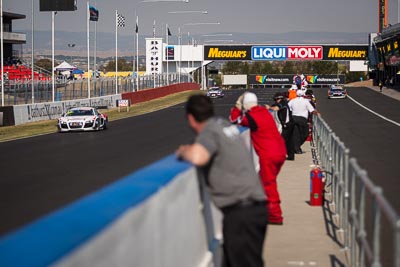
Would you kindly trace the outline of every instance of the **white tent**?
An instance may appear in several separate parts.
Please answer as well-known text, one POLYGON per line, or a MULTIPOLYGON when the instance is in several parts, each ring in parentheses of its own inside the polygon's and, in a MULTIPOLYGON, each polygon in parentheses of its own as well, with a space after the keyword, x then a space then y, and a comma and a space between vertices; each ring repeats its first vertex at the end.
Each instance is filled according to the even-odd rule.
POLYGON ((76 67, 71 65, 65 61, 63 62, 57 66, 55 67, 55 71, 70 71, 76 69, 76 67))

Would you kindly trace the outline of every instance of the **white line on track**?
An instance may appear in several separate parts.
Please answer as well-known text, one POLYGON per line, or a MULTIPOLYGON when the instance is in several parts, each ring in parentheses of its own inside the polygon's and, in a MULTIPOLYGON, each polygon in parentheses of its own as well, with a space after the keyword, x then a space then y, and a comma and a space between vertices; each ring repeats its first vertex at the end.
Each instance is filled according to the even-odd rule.
POLYGON ((388 118, 368 108, 360 103, 350 96, 348 94, 348 98, 358 105, 375 115, 393 124, 397 126, 400 126, 400 123, 399 123, 388 118))

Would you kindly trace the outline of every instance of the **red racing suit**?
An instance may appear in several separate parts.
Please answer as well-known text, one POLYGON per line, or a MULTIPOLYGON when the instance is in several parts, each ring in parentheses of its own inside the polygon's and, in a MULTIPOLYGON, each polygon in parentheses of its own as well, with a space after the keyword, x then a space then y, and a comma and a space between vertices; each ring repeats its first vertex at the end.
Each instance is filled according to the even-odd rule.
POLYGON ((242 111, 236 107, 232 108, 230 115, 230 121, 250 128, 250 133, 253 146, 259 157, 260 171, 260 176, 267 198, 267 207, 269 214, 269 222, 272 223, 279 224, 283 223, 283 219, 280 204, 280 198, 277 186, 277 176, 286 158, 286 149, 285 142, 278 130, 274 120, 268 109, 262 106, 255 106, 242 115, 242 111))

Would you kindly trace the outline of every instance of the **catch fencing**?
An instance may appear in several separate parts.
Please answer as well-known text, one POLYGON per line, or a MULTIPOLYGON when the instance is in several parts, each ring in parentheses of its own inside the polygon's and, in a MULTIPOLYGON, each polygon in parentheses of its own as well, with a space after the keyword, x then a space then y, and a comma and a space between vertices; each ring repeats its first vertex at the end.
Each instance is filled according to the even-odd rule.
POLYGON ((374 267, 387 266, 400 267, 400 217, 384 196, 381 188, 375 185, 368 176, 366 171, 359 166, 355 158, 350 158, 350 151, 322 118, 318 116, 313 116, 313 142, 317 151, 317 162, 325 173, 326 185, 326 198, 337 220, 338 232, 342 237, 342 246, 347 253, 350 262, 349 266, 356 267, 372 266, 374 267))
MULTIPOLYGON (((54 100, 59 101, 72 100, 88 98, 105 96, 130 92, 151 88, 155 88, 178 83, 193 82, 192 76, 186 74, 182 74, 170 73, 171 74, 146 75, 137 77, 121 77, 116 80, 115 78, 94 78, 90 80, 90 93, 88 83, 87 79, 79 80, 70 80, 62 78, 55 81, 54 92, 54 100)), ((52 81, 34 81, 33 86, 30 80, 24 81, 10 81, 4 84, 4 105, 6 106, 35 103, 50 102, 53 100, 53 86, 52 81)))

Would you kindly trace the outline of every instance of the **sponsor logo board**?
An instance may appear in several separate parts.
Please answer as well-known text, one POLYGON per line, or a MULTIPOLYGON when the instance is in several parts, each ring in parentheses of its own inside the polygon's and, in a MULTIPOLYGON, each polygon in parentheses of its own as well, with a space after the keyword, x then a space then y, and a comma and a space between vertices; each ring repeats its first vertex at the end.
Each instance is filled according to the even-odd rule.
POLYGON ((252 59, 255 60, 321 60, 323 53, 323 46, 252 46, 252 59))
POLYGON ((204 59, 207 60, 251 60, 251 56, 250 58, 251 52, 251 47, 249 46, 204 46, 204 59))
POLYGON ((261 45, 227 46, 222 45, 220 46, 204 46, 204 60, 265 60, 269 61, 276 60, 365 60, 368 56, 368 45, 335 45, 294 45, 260 46, 261 45))
MULTIPOLYGON (((293 75, 279 74, 266 74, 262 75, 249 75, 249 84, 254 85, 278 85, 276 84, 285 85, 289 85, 294 84, 292 80, 293 75)), ((341 74, 339 75, 328 75, 330 74, 322 75, 317 75, 307 74, 305 76, 310 86, 311 85, 326 85, 339 83, 344 85, 345 80, 345 76, 341 74)))
POLYGON ((368 46, 324 46, 324 52, 323 59, 326 60, 365 60, 368 56, 368 46))

